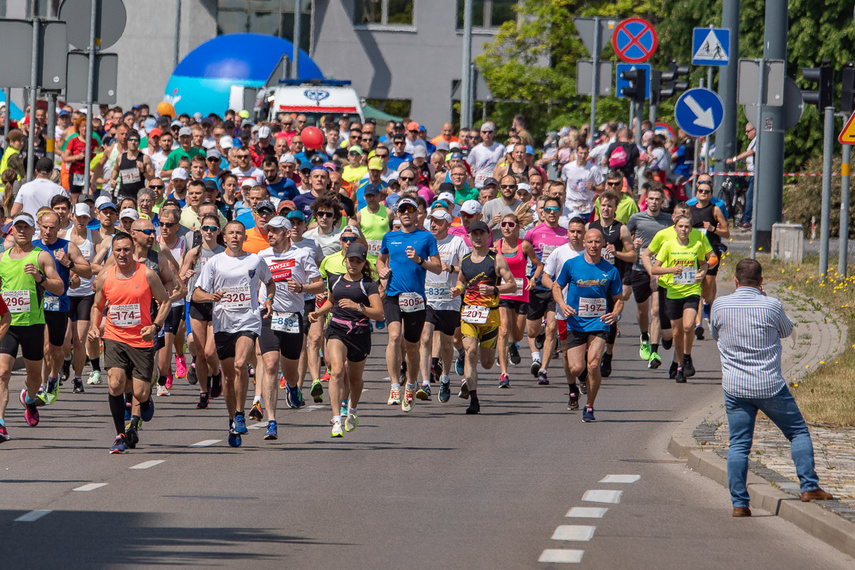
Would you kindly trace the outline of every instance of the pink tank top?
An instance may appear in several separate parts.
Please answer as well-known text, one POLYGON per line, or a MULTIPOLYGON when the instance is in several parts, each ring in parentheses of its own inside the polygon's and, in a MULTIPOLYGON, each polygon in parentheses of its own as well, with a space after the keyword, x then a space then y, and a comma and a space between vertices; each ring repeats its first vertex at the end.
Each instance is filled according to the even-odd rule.
POLYGON ((526 275, 527 259, 523 251, 523 240, 519 239, 516 253, 510 257, 502 252, 503 245, 503 240, 499 240, 497 248, 502 253, 517 284, 517 289, 515 294, 506 294, 500 295, 500 299, 527 302, 529 301, 529 292, 525 287, 527 282, 526 275))

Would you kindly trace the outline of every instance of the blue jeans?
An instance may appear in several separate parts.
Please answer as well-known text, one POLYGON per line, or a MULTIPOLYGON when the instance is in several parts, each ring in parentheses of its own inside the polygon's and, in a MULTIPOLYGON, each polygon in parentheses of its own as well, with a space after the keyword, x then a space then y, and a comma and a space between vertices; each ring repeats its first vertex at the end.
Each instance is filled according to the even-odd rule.
POLYGON ((753 208, 754 180, 754 175, 749 177, 749 184, 746 192, 745 199, 746 200, 745 207, 741 222, 744 224, 748 224, 752 222, 753 208))
POLYGON ((808 428, 795 401, 785 385, 779 392, 770 398, 737 398, 725 392, 725 404, 730 434, 730 442, 727 462, 728 480, 733 507, 748 507, 750 499, 746 486, 749 453, 752 445, 757 410, 763 411, 791 443, 791 454, 799 479, 801 492, 819 489, 819 482, 815 469, 812 442, 808 428))

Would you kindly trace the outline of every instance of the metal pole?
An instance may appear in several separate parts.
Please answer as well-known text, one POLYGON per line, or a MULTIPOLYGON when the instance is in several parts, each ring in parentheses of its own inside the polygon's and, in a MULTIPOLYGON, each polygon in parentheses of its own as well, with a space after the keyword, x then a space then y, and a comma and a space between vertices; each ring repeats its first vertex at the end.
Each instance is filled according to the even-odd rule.
POLYGON ((630 98, 629 103, 629 117, 628 130, 632 131, 634 119, 635 103, 630 98))
POLYGON ((34 149, 35 145, 34 128, 36 117, 35 111, 37 104, 38 85, 39 81, 38 74, 40 57, 39 50, 40 44, 39 40, 40 32, 40 20, 38 16, 38 0, 32 0, 32 27, 33 25, 32 46, 31 75, 29 89, 29 121, 27 153, 27 181, 33 180, 35 161, 34 149))
POLYGON ((834 139, 834 107, 825 107, 823 163, 820 242, 820 254, 819 269, 820 277, 824 279, 828 271, 828 255, 830 228, 831 180, 834 139))
POLYGON ((657 105, 651 104, 649 106, 649 120, 654 126, 654 128, 657 121, 657 105))
POLYGON ((597 89, 599 81, 599 49, 601 40, 600 17, 594 17, 594 53, 592 53, 593 70, 592 74, 591 103, 590 128, 589 132, 590 136, 589 148, 593 148, 594 135, 596 122, 596 107, 597 89))
POLYGON ((180 58, 180 42, 181 26, 182 4, 182 0, 176 0, 176 10, 175 29, 174 38, 173 61, 173 69, 178 65, 180 58))
POLYGON ((464 19, 462 57, 462 73, 460 89, 460 98, 461 102, 460 113, 460 127, 467 127, 471 126, 471 103, 469 97, 471 90, 470 84, 471 80, 470 70, 471 54, 472 32, 472 22, 473 4, 472 0, 464 0, 464 19))
POLYGON ((635 119, 634 130, 634 141, 636 145, 641 144, 641 118, 643 111, 643 107, 642 103, 635 103, 636 107, 635 119))
POLYGON ((11 88, 5 88, 4 90, 6 110, 6 115, 4 125, 4 139, 7 137, 10 129, 11 113, 11 88))
POLYGON ((847 276, 848 252, 849 207, 850 205, 850 163, 851 145, 843 145, 841 176, 841 199, 840 220, 838 274, 844 278, 847 276))
POLYGON ((83 185, 83 192, 88 194, 90 191, 90 175, 91 177, 90 165, 92 158, 91 148, 93 107, 94 92, 96 47, 96 29, 98 9, 98 0, 91 0, 90 11, 89 63, 87 91, 87 108, 86 131, 83 185))
MULTIPOLYGON (((706 141, 705 164, 705 172, 708 174, 712 173, 711 157, 712 137, 708 135, 705 139, 706 141)), ((713 84, 713 70, 712 66, 709 66, 707 72, 707 85, 708 89, 712 90, 713 84)))
MULTIPOLYGON (((763 127, 759 124, 755 126, 755 135, 756 139, 754 161, 755 161, 754 178, 754 193, 752 199, 752 214, 753 218, 751 228, 751 242, 750 257, 756 260, 757 245, 757 214, 759 191, 759 162, 763 127)), ((763 104, 765 100, 766 81, 765 64, 765 58, 760 58, 760 73, 758 89, 757 110, 758 123, 761 123, 763 104)))
POLYGON ((291 74, 291 79, 299 79, 299 63, 301 35, 301 22, 302 0, 295 0, 294 4, 295 8, 293 33, 292 35, 293 43, 291 74))
POLYGON ((46 142, 46 156, 54 160, 55 144, 56 116, 56 105, 57 93, 52 91, 47 93, 48 110, 47 111, 47 124, 45 136, 46 142))
MULTIPOLYGON (((718 93, 722 99, 724 106, 724 114, 720 128, 715 132, 716 150, 716 161, 720 164, 724 164, 726 159, 738 155, 737 142, 737 123, 738 109, 736 100, 737 94, 737 77, 739 53, 740 18, 740 0, 729 0, 722 3, 722 15, 721 24, 722 28, 730 29, 729 56, 729 63, 719 71, 718 93)), ((715 194, 719 195, 723 178, 717 175, 714 179, 715 194)))

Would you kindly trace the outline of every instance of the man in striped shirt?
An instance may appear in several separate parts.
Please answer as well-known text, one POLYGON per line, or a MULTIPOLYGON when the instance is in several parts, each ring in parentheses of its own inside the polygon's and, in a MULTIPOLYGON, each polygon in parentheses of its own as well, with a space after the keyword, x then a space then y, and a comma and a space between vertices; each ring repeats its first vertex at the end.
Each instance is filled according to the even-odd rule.
POLYGON ((779 300, 766 297, 762 287, 762 267, 756 260, 744 259, 737 264, 735 275, 737 291, 714 301, 709 322, 712 336, 717 342, 721 354, 723 385, 730 437, 727 467, 734 517, 751 516, 746 481, 749 455, 752 444, 755 421, 758 409, 767 415, 791 442, 791 451, 800 483, 801 501, 832 499, 832 495, 819 488, 814 462, 813 447, 808 428, 797 405, 787 387, 781 371, 782 339, 792 334, 793 323, 787 316, 779 300))

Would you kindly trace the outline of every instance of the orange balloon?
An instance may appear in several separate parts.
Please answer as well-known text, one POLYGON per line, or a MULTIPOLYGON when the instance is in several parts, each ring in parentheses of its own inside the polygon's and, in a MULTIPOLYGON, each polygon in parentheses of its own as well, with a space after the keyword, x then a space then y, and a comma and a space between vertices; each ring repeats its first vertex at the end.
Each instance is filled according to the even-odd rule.
POLYGON ((164 101, 157 104, 157 111, 159 115, 164 116, 175 117, 175 110, 172 104, 164 101))

